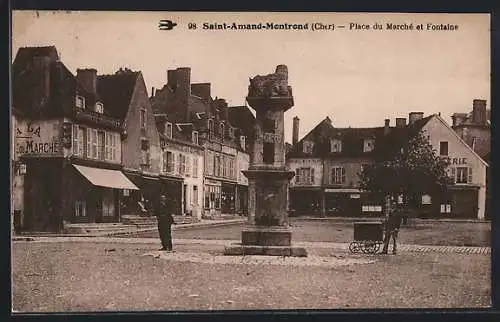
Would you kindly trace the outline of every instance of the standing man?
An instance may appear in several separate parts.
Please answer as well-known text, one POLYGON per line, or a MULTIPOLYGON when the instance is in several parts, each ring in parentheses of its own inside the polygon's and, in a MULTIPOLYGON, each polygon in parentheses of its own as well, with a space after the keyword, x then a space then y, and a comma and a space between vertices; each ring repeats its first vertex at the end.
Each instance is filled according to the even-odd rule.
POLYGON ((384 245, 381 254, 388 254, 388 248, 391 237, 393 241, 393 250, 392 252, 395 256, 397 248, 397 238, 398 232, 400 228, 402 219, 402 212, 399 206, 395 200, 390 202, 389 216, 386 221, 385 226, 385 230, 384 245))
POLYGON ((173 217, 167 204, 167 199, 165 195, 161 195, 160 200, 155 210, 155 214, 157 218, 159 234, 162 246, 161 251, 172 251, 172 246, 171 225, 175 223, 173 217))

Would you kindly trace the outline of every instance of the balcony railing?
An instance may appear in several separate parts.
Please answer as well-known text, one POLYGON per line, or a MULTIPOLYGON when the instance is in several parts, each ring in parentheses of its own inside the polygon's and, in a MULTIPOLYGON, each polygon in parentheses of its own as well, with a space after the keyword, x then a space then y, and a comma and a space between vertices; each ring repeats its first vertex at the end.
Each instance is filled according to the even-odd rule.
POLYGON ((121 122, 117 119, 98 113, 94 111, 75 108, 75 116, 76 120, 80 121, 89 122, 103 126, 112 128, 117 129, 121 127, 121 122))

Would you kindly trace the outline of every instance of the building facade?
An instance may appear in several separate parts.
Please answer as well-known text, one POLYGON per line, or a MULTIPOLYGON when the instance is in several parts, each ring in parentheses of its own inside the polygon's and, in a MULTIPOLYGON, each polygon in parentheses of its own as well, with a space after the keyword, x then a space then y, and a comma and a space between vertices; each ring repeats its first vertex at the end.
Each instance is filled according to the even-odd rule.
POLYGON ((122 158, 123 170, 128 179, 134 183, 140 190, 126 192, 121 205, 123 214, 130 215, 142 214, 139 202, 145 205, 146 209, 150 210, 159 200, 160 193, 165 190, 164 184, 160 179, 160 157, 161 151, 159 134, 157 130, 155 119, 148 96, 145 83, 141 72, 132 71, 128 69, 120 69, 115 74, 98 76, 90 70, 78 70, 77 74, 82 80, 95 78, 98 91, 101 95, 101 99, 107 108, 122 124, 122 158))
POLYGON ((121 155, 121 139, 122 131, 120 121, 110 114, 101 100, 93 82, 81 82, 60 62, 56 47, 29 47, 19 49, 13 64, 13 107, 25 115, 22 121, 18 120, 15 131, 15 152, 25 169, 23 176, 23 213, 22 228, 27 230, 48 231, 62 231, 65 222, 115 222, 120 220, 120 203, 124 189, 131 190, 138 188, 122 174, 121 155))
MULTIPOLYGON (((201 212, 206 216, 219 216, 223 214, 233 214, 238 212, 237 205, 238 194, 237 155, 242 138, 237 136, 237 128, 229 121, 229 107, 223 99, 212 98, 210 83, 191 84, 191 68, 178 68, 174 70, 169 70, 167 76, 167 84, 160 89, 154 90, 151 99, 154 111, 159 118, 164 117, 174 126, 178 128, 184 139, 192 142, 196 138, 196 145, 203 146, 203 165, 201 169, 203 173, 203 189, 199 191, 203 197, 201 212)), ((191 190, 187 187, 187 191, 191 190)))
POLYGON ((447 171, 455 183, 448 186, 445 192, 434 193, 430 195, 419 196, 412 203, 417 216, 426 217, 474 218, 485 219, 486 197, 486 179, 487 163, 438 115, 431 115, 425 118, 421 112, 411 112, 408 121, 404 118, 397 118, 394 126, 390 127, 390 120, 386 119, 383 127, 365 128, 334 128, 329 118, 325 119, 299 141, 297 135, 299 118, 294 118, 293 137, 296 143, 287 154, 287 166, 297 173, 290 186, 290 213, 296 215, 307 214, 343 216, 379 216, 384 214, 386 206, 385 197, 360 189, 360 174, 364 166, 382 159, 389 150, 399 149, 409 138, 412 133, 422 132, 429 137, 429 141, 437 154, 451 161, 447 171))

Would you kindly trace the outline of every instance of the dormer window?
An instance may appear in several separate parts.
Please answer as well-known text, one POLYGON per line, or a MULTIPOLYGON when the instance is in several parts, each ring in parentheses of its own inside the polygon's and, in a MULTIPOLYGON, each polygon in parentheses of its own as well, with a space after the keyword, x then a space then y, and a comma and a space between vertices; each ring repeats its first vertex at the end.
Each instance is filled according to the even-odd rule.
POLYGON ((79 95, 76 95, 76 99, 75 103, 76 107, 81 109, 85 109, 85 98, 79 95))
POLYGON ((173 123, 167 122, 165 128, 165 134, 168 138, 172 138, 173 127, 172 124, 173 123))
POLYGON ((104 103, 98 102, 95 105, 95 112, 100 113, 98 114, 103 114, 104 111, 103 104, 104 103))
POLYGON ((309 154, 310 154, 314 151, 313 150, 314 143, 310 141, 303 141, 303 152, 309 154))
POLYGON ((330 142, 330 151, 333 153, 338 153, 342 151, 342 141, 338 139, 331 139, 330 142))
POLYGON ((192 134, 192 143, 198 145, 199 139, 198 131, 193 131, 192 134))
POLYGON ((365 139, 364 141, 363 148, 363 152, 372 152, 374 150, 374 146, 375 144, 374 139, 365 139))

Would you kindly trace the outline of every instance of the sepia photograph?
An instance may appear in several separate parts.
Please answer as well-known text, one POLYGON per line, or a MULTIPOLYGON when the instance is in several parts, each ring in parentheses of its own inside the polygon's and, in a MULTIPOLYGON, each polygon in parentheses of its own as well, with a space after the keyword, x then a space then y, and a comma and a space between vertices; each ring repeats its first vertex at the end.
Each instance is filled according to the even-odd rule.
POLYGON ((491 308, 491 212, 490 208, 491 84, 490 15, 474 13, 220 12, 15 10, 11 11, 10 130, 11 308, 13 313, 33 313, 266 310, 412 309, 491 308))

